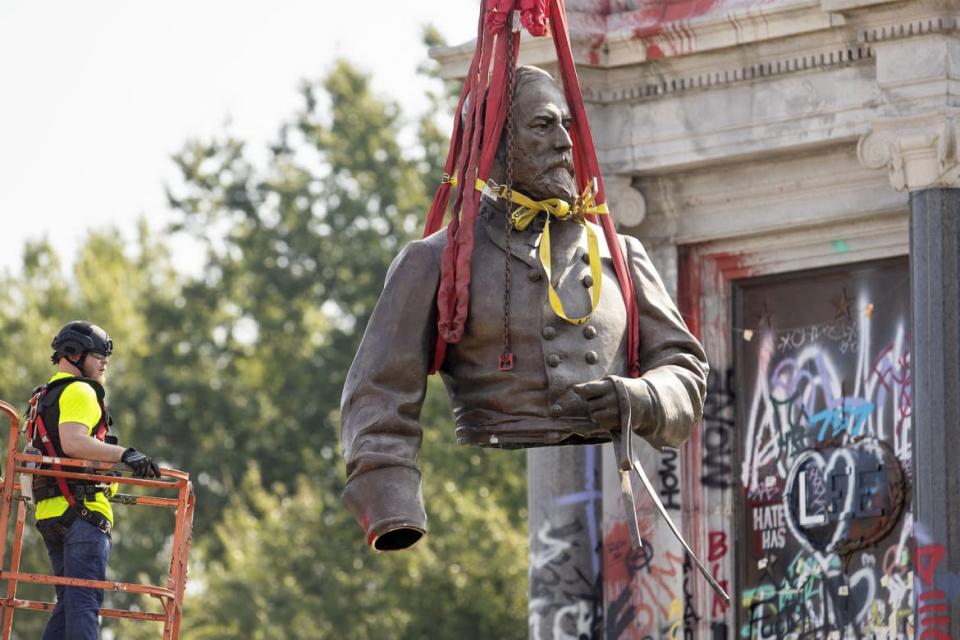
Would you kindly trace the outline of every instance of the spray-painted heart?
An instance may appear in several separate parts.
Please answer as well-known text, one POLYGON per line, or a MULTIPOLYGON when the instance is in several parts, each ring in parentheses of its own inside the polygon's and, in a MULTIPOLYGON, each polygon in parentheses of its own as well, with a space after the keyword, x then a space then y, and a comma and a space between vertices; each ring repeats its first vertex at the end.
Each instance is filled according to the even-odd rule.
POLYGON ((792 534, 810 553, 846 555, 880 541, 894 528, 902 513, 906 491, 903 473, 899 461, 887 444, 873 438, 868 438, 840 445, 804 450, 794 460, 784 488, 784 510, 788 526, 792 534))

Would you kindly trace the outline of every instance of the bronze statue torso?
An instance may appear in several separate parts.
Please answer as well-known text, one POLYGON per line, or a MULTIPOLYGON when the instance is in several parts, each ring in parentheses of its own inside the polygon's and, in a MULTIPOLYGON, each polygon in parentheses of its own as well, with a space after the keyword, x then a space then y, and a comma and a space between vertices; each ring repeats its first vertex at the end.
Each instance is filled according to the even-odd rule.
MULTIPOLYGON (((536 250, 544 235, 538 224, 510 234, 510 340, 515 362, 511 371, 501 371, 497 363, 503 349, 506 240, 503 200, 498 206, 484 195, 475 228, 470 275, 453 271, 445 275, 462 284, 469 281, 469 306, 461 340, 448 345, 440 370, 452 400, 458 442, 482 446, 523 447, 608 441, 621 423, 656 446, 680 446, 702 414, 707 366, 702 347, 689 332, 638 239, 618 236, 628 275, 636 290, 637 336, 627 336, 627 313, 606 243, 601 241, 601 298, 587 323, 575 326, 557 316, 549 303, 546 275, 536 250), (638 378, 628 377, 627 337, 639 342, 638 378)), ((369 543, 380 549, 402 549, 414 544, 427 529, 417 460, 422 434, 419 417, 438 336, 437 300, 447 228, 427 238, 409 243, 394 261, 344 385, 341 407, 342 441, 348 475, 343 500, 365 530, 369 543)), ((512 119, 516 123, 514 153, 505 148, 502 160, 512 167, 512 188, 534 200, 560 199, 570 205, 578 198, 569 130, 571 117, 562 91, 545 72, 526 67, 518 75, 512 119)), ((585 316, 591 304, 588 263, 582 259, 586 246, 585 227, 560 215, 550 225, 553 283, 569 317, 585 316)), ((503 181, 505 165, 501 162, 489 176, 503 181)))
MULTIPOLYGON (((603 283, 599 305, 585 325, 574 325, 557 316, 548 303, 546 277, 537 254, 543 226, 542 218, 523 231, 511 232, 511 304, 510 339, 515 358, 512 371, 500 371, 497 365, 503 344, 506 233, 503 226, 503 213, 484 203, 483 214, 477 225, 470 289, 470 306, 466 330, 460 343, 449 345, 441 373, 452 400, 458 443, 486 446, 529 446, 610 441, 609 432, 589 420, 585 402, 569 388, 574 384, 598 379, 610 374, 627 376, 625 337, 626 315, 622 297, 608 252, 602 257, 603 283)), ((554 285, 569 316, 578 317, 589 312, 591 275, 586 256, 586 235, 582 226, 570 221, 554 221, 551 225, 554 285)), ((439 253, 447 239, 443 231, 425 241, 439 253)))

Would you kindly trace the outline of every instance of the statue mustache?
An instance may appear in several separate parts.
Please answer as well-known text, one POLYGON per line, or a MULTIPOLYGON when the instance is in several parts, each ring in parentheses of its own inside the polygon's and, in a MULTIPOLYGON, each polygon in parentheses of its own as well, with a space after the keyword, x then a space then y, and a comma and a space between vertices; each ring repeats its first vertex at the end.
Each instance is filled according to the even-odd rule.
POLYGON ((549 173, 558 169, 565 169, 569 174, 573 175, 574 169, 572 160, 565 158, 563 158, 550 164, 541 171, 541 175, 549 173))

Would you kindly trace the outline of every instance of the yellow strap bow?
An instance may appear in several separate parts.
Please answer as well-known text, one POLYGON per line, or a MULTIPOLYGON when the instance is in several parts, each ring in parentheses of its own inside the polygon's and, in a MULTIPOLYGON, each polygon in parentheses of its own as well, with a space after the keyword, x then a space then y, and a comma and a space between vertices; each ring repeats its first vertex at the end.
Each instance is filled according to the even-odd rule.
MULTIPOLYGON (((548 299, 552 309, 557 316, 574 325, 582 325, 589 319, 599 303, 602 283, 602 274, 598 240, 595 233, 584 217, 589 214, 601 215, 609 212, 606 203, 595 203, 596 191, 596 180, 593 180, 577 198, 572 206, 564 200, 557 198, 536 201, 516 191, 511 190, 509 199, 515 204, 519 205, 510 215, 511 223, 515 229, 522 231, 542 212, 547 213, 539 250, 539 258, 547 277, 548 291, 548 299), (551 216, 561 219, 570 217, 585 228, 587 236, 589 263, 593 284, 591 288, 591 309, 586 315, 578 318, 571 318, 566 314, 561 300, 554 288, 552 280, 551 254, 549 228, 551 216)), ((476 189, 494 198, 507 198, 507 189, 505 185, 498 185, 494 182, 477 179, 475 185, 476 189)))

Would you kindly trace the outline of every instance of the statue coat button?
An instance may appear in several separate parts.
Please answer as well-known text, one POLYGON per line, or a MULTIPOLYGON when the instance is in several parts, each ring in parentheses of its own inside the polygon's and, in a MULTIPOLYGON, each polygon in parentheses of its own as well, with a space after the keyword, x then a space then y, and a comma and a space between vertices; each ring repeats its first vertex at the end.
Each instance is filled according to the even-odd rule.
POLYGON ((584 263, 589 265, 590 261, 590 259, 589 254, 586 252, 582 254, 581 258, 584 263))
POLYGON ((582 283, 585 288, 590 288, 593 284, 593 279, 591 274, 585 274, 582 279, 582 283))
POLYGON ((530 269, 527 274, 528 278, 531 282, 535 282, 540 280, 541 274, 539 270, 535 269, 530 269))
POLYGON ((541 334, 544 339, 548 340, 552 340, 556 335, 556 331, 555 327, 547 325, 543 328, 541 334))
POLYGON ((597 363, 599 359, 598 354, 594 351, 588 351, 585 355, 585 359, 587 363, 592 365, 597 363))
POLYGON ((555 353, 551 353, 546 357, 547 364, 551 367, 556 367, 560 365, 561 359, 560 355, 555 353))
POLYGON ((597 334, 597 329, 593 326, 589 325, 583 328, 583 334, 586 339, 593 339, 597 334))
POLYGON ((563 407, 559 404, 553 404, 550 408, 550 416, 556 418, 561 416, 563 412, 563 407))

